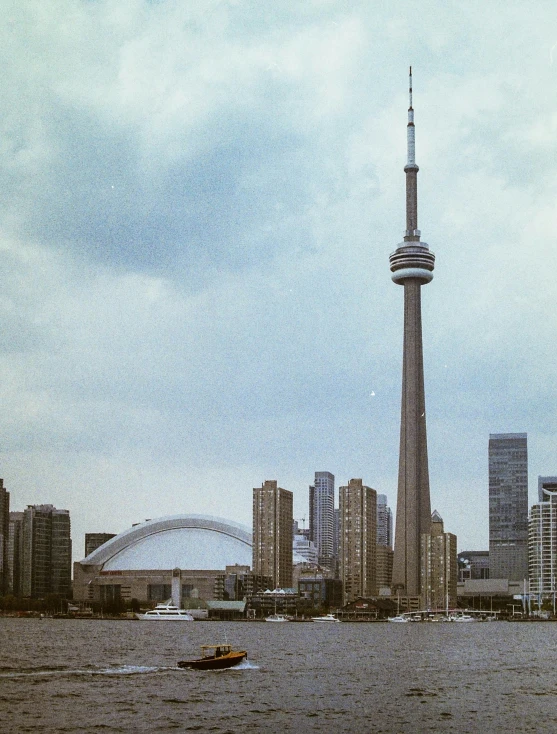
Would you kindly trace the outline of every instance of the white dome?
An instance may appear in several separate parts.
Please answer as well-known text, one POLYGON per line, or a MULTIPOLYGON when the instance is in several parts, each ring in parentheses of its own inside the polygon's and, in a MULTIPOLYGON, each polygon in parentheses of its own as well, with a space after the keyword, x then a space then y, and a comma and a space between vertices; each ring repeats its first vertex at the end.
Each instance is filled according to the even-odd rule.
POLYGON ((252 537, 247 527, 218 518, 198 515, 178 515, 144 522, 120 534, 103 545, 82 561, 83 565, 102 565, 102 571, 167 570, 176 568, 191 570, 223 570, 226 566, 235 564, 251 566, 252 558, 252 537))

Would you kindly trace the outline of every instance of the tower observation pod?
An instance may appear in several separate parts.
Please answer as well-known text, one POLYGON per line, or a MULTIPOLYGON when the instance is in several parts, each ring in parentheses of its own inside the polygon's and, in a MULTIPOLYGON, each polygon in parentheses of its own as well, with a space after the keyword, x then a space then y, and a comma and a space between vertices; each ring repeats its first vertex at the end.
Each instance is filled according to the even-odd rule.
POLYGON ((407 162, 404 168, 406 179, 406 229, 403 240, 390 256, 390 268, 394 282, 404 287, 404 334, 399 467, 393 569, 393 589, 402 591, 409 596, 420 596, 420 548, 421 534, 430 532, 431 514, 427 446, 421 313, 421 287, 432 280, 435 258, 426 243, 421 241, 417 215, 417 175, 419 168, 415 161, 415 131, 412 98, 412 69, 410 66, 409 85, 409 102, 407 132, 407 162))

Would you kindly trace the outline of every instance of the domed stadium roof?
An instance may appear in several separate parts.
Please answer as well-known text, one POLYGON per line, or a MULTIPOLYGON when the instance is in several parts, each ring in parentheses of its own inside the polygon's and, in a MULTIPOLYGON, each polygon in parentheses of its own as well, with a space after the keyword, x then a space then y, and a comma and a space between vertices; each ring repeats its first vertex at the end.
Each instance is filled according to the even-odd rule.
POLYGON ((146 521, 130 528, 108 541, 80 562, 83 565, 102 565, 102 571, 167 570, 176 568, 192 570, 223 570, 226 566, 235 564, 251 566, 252 558, 252 535, 247 527, 219 518, 201 515, 176 515, 146 521))

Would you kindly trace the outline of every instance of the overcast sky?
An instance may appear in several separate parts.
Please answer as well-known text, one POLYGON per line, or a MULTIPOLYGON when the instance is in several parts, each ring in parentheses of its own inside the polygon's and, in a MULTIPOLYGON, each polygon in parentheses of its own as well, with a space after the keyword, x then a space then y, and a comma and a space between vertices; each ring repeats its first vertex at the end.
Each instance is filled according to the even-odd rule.
POLYGON ((317 470, 335 473, 337 487, 358 476, 396 505, 401 381, 403 289, 390 280, 389 259, 404 231, 407 84, 408 64, 413 65, 420 230, 436 256, 434 280, 422 289, 425 375, 432 504, 458 539, 458 550, 488 548, 488 433, 528 432, 530 500, 535 501, 538 474, 557 474, 557 5, 552 1, 407 1, 116 0, 4 0, 0 33, 3 59, 0 81, 1 471, 14 511, 41 502, 71 511, 75 558, 82 558, 84 532, 119 532, 144 519, 179 513, 208 513, 251 525, 252 488, 271 478, 294 493, 295 518, 307 517, 308 486, 317 470))

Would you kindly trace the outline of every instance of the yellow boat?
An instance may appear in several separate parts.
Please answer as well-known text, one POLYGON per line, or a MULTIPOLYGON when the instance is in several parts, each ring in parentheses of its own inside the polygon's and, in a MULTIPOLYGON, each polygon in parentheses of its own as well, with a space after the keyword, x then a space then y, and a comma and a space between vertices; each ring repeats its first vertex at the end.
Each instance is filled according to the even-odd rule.
POLYGON ((202 657, 197 659, 185 661, 180 661, 176 664, 181 668, 189 668, 202 670, 223 669, 232 667, 239 664, 247 655, 247 651, 236 651, 232 650, 232 646, 228 644, 223 644, 219 645, 201 645, 202 657))

